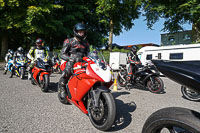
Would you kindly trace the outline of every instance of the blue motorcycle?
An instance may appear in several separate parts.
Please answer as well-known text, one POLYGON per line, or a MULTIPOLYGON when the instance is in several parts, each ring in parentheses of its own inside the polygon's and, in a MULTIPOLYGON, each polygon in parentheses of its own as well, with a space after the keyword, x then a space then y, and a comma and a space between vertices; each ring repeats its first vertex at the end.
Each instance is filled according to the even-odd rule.
POLYGON ((24 79, 25 78, 25 74, 27 65, 27 58, 25 57, 20 57, 16 59, 16 63, 14 67, 12 67, 11 78, 12 76, 13 75, 17 75, 15 76, 22 78, 20 79, 24 79))

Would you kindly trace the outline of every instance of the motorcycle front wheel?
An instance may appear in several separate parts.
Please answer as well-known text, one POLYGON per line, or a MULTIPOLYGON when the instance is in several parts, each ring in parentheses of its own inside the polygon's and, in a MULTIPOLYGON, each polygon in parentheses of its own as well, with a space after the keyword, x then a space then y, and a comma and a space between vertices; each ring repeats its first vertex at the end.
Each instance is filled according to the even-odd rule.
POLYGON ((142 133, 161 133, 165 132, 174 133, 200 133, 200 113, 199 113, 195 111, 184 108, 176 107, 169 107, 157 111, 150 115, 143 126, 142 133))
POLYGON ((69 104, 69 102, 67 98, 67 93, 65 88, 63 86, 62 88, 59 82, 58 84, 58 98, 61 103, 65 104, 69 104))
POLYGON ((118 74, 117 79, 118 85, 121 87, 125 87, 126 83, 126 81, 122 79, 123 78, 119 75, 121 74, 118 74))
POLYGON ((45 74, 44 76, 43 74, 43 80, 41 82, 41 90, 44 92, 48 92, 49 82, 49 75, 45 74))
POLYGON ((191 89, 184 86, 181 86, 181 91, 183 95, 183 97, 184 97, 189 100, 194 101, 200 101, 200 93, 196 92, 191 89))
POLYGON ((152 76, 154 77, 150 77, 150 79, 148 79, 147 83, 147 87, 150 91, 150 92, 154 93, 158 93, 162 92, 164 88, 164 84, 161 78, 156 76, 152 76))
POLYGON ((95 102, 91 100, 93 99, 89 99, 87 105, 89 118, 94 127, 102 131, 105 131, 109 129, 113 124, 115 119, 116 111, 116 107, 114 99, 111 93, 104 92, 100 95, 99 102, 99 107, 95 107, 93 103, 95 102))
POLYGON ((23 79, 25 78, 25 68, 23 67, 19 68, 22 70, 20 70, 21 74, 20 72, 20 78, 23 79))

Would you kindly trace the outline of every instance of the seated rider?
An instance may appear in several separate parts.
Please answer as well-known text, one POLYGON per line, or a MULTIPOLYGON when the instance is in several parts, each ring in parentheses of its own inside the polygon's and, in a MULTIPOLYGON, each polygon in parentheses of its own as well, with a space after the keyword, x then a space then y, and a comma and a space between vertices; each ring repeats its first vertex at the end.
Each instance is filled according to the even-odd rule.
POLYGON ((128 89, 129 89, 130 85, 131 87, 131 82, 134 78, 134 74, 136 71, 136 64, 140 63, 140 61, 136 53, 137 51, 137 47, 135 46, 134 45, 131 49, 131 50, 127 55, 128 71, 127 69, 128 74, 127 81, 126 79, 126 84, 125 88, 128 89))
POLYGON ((8 49, 8 51, 5 57, 6 65, 5 63, 4 72, 3 74, 6 74, 8 69, 8 62, 10 59, 14 59, 13 58, 14 51, 12 49, 8 49))
POLYGON ((87 55, 89 52, 89 43, 85 40, 87 35, 86 32, 86 25, 81 23, 79 23, 75 25, 73 29, 74 35, 74 37, 69 39, 66 39, 64 42, 63 47, 61 51, 60 58, 63 60, 67 61, 66 67, 65 68, 59 81, 60 87, 64 87, 62 88, 65 89, 66 84, 71 76, 73 71, 73 67, 74 63, 81 61, 84 56, 88 56, 87 55))
POLYGON ((52 58, 52 65, 55 65, 57 61, 58 63, 60 60, 57 53, 56 52, 52 58))
MULTIPOLYGON (((17 59, 21 57, 24 57, 24 49, 21 47, 19 47, 15 53, 14 51, 13 60, 13 67, 15 67, 17 59)), ((10 77, 11 79, 14 74, 14 69, 12 69, 12 72, 10 77)))
POLYGON ((43 40, 40 38, 38 38, 35 43, 36 46, 35 47, 31 47, 31 48, 28 53, 27 56, 31 61, 31 62, 28 69, 29 73, 28 74, 28 78, 30 81, 31 77, 31 71, 35 64, 37 59, 39 58, 43 60, 46 59, 48 59, 48 52, 45 48, 44 46, 43 48, 43 40))

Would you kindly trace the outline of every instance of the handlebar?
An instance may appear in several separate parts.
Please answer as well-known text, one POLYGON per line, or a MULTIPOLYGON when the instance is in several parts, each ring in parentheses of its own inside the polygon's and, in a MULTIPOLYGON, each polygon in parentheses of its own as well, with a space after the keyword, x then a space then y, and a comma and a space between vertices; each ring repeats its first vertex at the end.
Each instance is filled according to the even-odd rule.
POLYGON ((83 68, 86 68, 87 66, 87 64, 83 65, 85 66, 80 66, 80 65, 72 69, 75 70, 83 68))

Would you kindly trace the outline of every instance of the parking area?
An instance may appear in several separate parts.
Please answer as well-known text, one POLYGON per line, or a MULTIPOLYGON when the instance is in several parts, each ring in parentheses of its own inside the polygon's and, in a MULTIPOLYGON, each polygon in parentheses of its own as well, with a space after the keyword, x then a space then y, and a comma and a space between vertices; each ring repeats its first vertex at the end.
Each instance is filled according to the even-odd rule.
MULTIPOLYGON (((57 96, 57 83, 60 77, 60 74, 52 74, 50 78, 50 92, 46 93, 41 92, 40 88, 31 84, 29 80, 22 80, 16 77, 10 79, 8 75, 3 75, 3 71, 1 69, 0 72, 0 132, 7 132, 11 133, 16 132, 24 132, 28 133, 39 132, 50 132, 54 133, 59 132, 59 133, 68 132, 101 132, 93 127, 93 126, 90 122, 88 117, 82 113, 79 109, 72 105, 65 105, 60 103, 57 96)), ((130 133, 140 133, 142 130, 143 124, 150 114, 162 108, 169 107, 183 107, 192 109, 200 112, 200 103, 187 100, 183 98, 180 89, 180 85, 165 77, 162 77, 165 85, 165 92, 162 94, 155 94, 143 89, 134 88, 130 91, 128 91, 123 88, 118 86, 117 91, 113 91, 112 93, 115 99, 117 110, 117 114, 115 123, 109 132, 130 133)), ((112 91, 113 86, 109 87, 112 91)))

